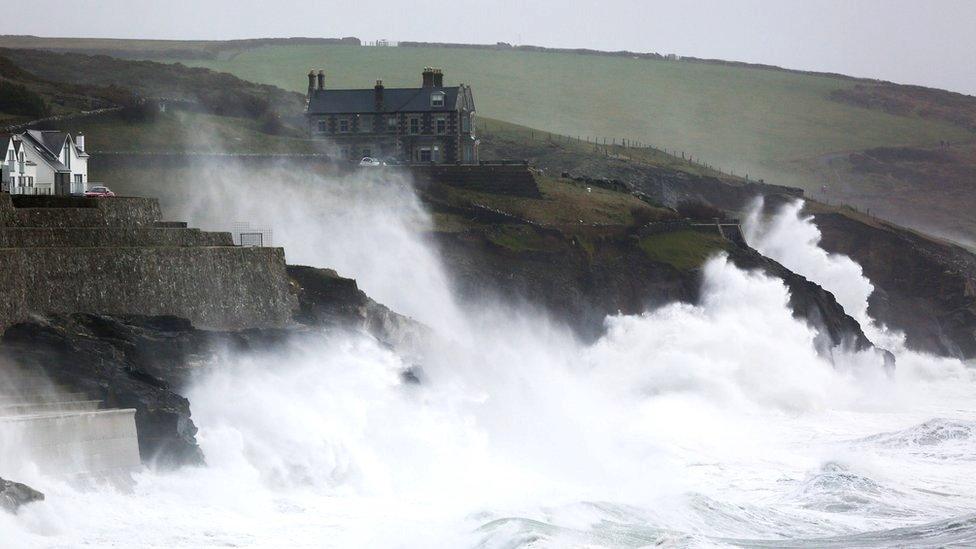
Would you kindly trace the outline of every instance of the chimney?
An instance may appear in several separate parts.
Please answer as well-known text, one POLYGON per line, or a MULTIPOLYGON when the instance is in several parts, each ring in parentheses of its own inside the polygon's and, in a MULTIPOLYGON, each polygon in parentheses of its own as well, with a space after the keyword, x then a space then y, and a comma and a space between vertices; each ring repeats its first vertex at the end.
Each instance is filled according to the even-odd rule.
POLYGON ((441 69, 433 69, 433 87, 439 88, 443 86, 443 73, 441 69))
POLYGON ((422 87, 426 88, 430 88, 434 86, 434 69, 430 67, 425 67, 422 76, 422 87))
POLYGON ((310 70, 308 74, 308 95, 311 96, 312 92, 315 88, 315 83, 316 79, 314 70, 310 70))
POLYGON ((384 86, 382 80, 377 80, 374 89, 374 94, 375 110, 378 112, 382 112, 384 103, 384 86))
POLYGON ((85 152, 85 137, 83 133, 78 133, 75 140, 76 147, 82 152, 85 152))
POLYGON ((325 74, 323 70, 319 70, 317 74, 317 89, 322 90, 324 90, 325 74))

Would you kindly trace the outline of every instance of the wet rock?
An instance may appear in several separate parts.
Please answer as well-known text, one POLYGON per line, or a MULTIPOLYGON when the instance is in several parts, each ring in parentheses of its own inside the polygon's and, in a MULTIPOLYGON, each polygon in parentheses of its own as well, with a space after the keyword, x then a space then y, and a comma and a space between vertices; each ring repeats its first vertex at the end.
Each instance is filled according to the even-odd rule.
POLYGON ((383 343, 401 351, 409 352, 417 350, 428 336, 429 329, 415 320, 397 313, 369 298, 358 286, 355 280, 341 277, 333 270, 302 266, 288 265, 287 272, 297 293, 299 306, 295 314, 295 321, 312 326, 337 326, 364 330, 383 343))
POLYGON ((8 512, 15 512, 22 506, 29 503, 37 501, 41 501, 45 499, 44 494, 26 485, 19 483, 10 481, 0 478, 0 508, 8 512))

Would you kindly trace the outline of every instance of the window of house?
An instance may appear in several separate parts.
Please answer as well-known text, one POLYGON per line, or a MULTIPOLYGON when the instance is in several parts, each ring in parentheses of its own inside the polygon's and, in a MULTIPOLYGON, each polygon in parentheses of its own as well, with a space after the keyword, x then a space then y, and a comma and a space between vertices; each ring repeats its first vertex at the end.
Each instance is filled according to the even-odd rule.
POLYGON ((446 133, 446 120, 443 118, 436 118, 436 133, 441 134, 446 133))
POLYGON ((340 119, 339 122, 339 132, 344 133, 349 132, 349 120, 347 119, 340 119))
POLYGON ((8 161, 10 162, 14 162, 15 158, 15 153, 13 150, 9 150, 8 153, 8 161))
POLYGON ((436 92, 431 95, 431 107, 443 107, 445 102, 445 95, 440 92, 436 92))
POLYGON ((397 125, 397 120, 395 116, 390 116, 387 120, 387 127, 388 131, 396 131, 397 125))
POLYGON ((462 129, 463 132, 469 132, 470 130, 470 117, 465 114, 464 113, 461 117, 461 121, 462 129))
POLYGON ((421 162, 430 162, 432 159, 432 152, 429 147, 425 147, 420 149, 419 158, 421 162))
POLYGON ((69 142, 65 142, 64 153, 65 159, 64 163, 65 165, 69 170, 71 167, 71 156, 69 146, 69 142))
POLYGON ((83 181, 83 177, 82 174, 75 174, 74 177, 75 182, 80 183, 84 182, 83 181))
POLYGON ((432 152, 431 159, 433 162, 440 162, 441 160, 441 156, 440 147, 435 145, 433 148, 432 152))
POLYGON ((328 125, 326 120, 319 120, 317 124, 317 128, 318 132, 322 133, 326 133, 328 130, 328 125))
POLYGON ((416 134, 420 132, 420 120, 415 117, 410 119, 410 134, 416 134))
POLYGON ((359 118, 359 124, 358 128, 359 132, 364 133, 368 133, 373 131, 373 117, 370 115, 361 115, 359 118))

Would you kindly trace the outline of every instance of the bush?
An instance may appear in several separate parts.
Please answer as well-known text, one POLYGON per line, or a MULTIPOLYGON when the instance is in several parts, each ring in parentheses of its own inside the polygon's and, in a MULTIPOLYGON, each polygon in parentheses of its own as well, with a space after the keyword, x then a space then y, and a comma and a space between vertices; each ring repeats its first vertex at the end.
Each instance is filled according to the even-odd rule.
POLYGON ((140 123, 151 122, 155 120, 159 111, 159 107, 157 101, 141 99, 143 100, 134 100, 123 106, 119 113, 122 120, 129 123, 140 123))
POLYGON ((677 211, 680 217, 695 220, 703 220, 724 219, 726 216, 723 211, 699 200, 691 200, 680 203, 677 207, 677 211))
POLYGON ((41 96, 24 86, 0 79, 0 112, 34 118, 42 118, 48 116, 50 112, 49 107, 41 96))
POLYGON ((260 117, 258 129, 263 133, 271 135, 281 135, 285 129, 279 117, 271 112, 268 112, 260 117))

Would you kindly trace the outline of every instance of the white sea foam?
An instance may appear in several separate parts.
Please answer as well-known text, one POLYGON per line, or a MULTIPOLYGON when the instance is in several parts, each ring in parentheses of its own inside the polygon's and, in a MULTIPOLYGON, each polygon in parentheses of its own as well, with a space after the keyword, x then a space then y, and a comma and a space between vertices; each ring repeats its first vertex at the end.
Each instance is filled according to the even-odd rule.
MULTIPOLYGON (((340 274, 357 278, 367 293, 437 328, 423 355, 424 383, 402 384, 403 359, 365 335, 335 334, 297 340, 281 352, 224 356, 188 393, 208 466, 167 473, 141 472, 131 494, 110 489, 77 490, 51 479, 33 479, 49 498, 14 517, 0 515, 0 528, 21 546, 98 545, 192 547, 229 545, 251 547, 452 547, 720 545, 751 539, 812 538, 915 525, 964 514, 976 506, 969 464, 958 454, 976 452, 974 437, 951 437, 952 445, 929 445, 927 453, 893 450, 891 441, 925 439, 904 431, 938 416, 955 425, 972 425, 976 382, 963 364, 911 354, 905 372, 889 377, 876 354, 838 351, 832 364, 816 353, 813 328, 791 315, 785 285, 762 274, 743 272, 719 255, 706 264, 701 304, 672 304, 642 315, 608 317, 606 335, 591 345, 582 344, 558 322, 504 305, 470 307, 455 300, 435 253, 418 234, 428 220, 403 182, 289 182, 271 210, 276 237, 293 262, 340 267, 340 274)), ((766 234, 765 251, 834 291, 855 317, 866 321, 869 285, 854 262, 823 254, 808 220, 787 209, 768 226, 750 225, 749 239, 766 234)), ((245 174, 233 174, 225 191, 212 190, 225 219, 241 218, 251 184, 245 174)), ((196 211, 217 211, 204 199, 196 211)))

